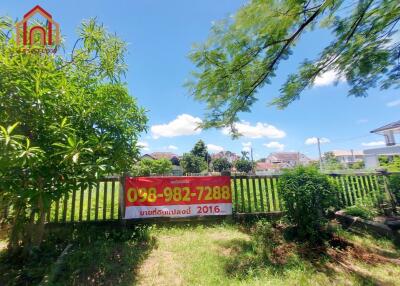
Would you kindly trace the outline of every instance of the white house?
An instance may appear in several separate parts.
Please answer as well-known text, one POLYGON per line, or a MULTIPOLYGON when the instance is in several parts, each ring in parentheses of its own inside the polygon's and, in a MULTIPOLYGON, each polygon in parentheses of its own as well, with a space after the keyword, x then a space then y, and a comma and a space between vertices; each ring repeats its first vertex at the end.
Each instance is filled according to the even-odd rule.
POLYGON ((330 152, 337 158, 340 163, 347 165, 349 165, 356 162, 360 162, 364 160, 364 155, 363 151, 357 150, 334 150, 330 152))
POLYGON ((363 152, 365 156, 365 162, 366 168, 371 168, 369 169, 375 168, 379 166, 379 162, 378 157, 380 155, 388 155, 386 156, 400 155, 400 145, 396 143, 395 138, 396 134, 400 134, 400 120, 395 122, 394 122, 381 127, 371 131, 371 133, 378 134, 384 136, 386 145, 385 147, 376 148, 364 150, 363 152))
POLYGON ((303 154, 298 152, 273 152, 266 158, 265 162, 271 165, 274 169, 291 168, 298 165, 308 165, 311 161, 312 160, 303 154))

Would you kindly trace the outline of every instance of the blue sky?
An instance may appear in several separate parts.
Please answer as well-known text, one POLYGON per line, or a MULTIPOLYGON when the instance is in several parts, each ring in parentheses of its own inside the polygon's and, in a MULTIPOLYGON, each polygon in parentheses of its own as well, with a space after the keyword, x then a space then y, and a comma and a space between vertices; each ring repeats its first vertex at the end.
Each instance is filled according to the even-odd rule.
POLYGON ((141 142, 145 147, 143 152, 162 151, 171 151, 178 154, 189 151, 197 140, 202 139, 209 145, 212 152, 222 149, 239 153, 245 147, 252 145, 256 158, 265 157, 271 152, 281 150, 302 152, 313 158, 317 157, 317 146, 312 138, 317 136, 326 139, 327 143, 322 145, 323 152, 335 149, 347 149, 362 150, 383 140, 381 136, 368 133, 370 130, 399 119, 400 105, 400 95, 398 90, 370 90, 368 98, 359 98, 347 97, 348 86, 342 80, 335 86, 331 80, 334 74, 330 73, 318 80, 318 85, 306 91, 300 100, 295 102, 283 111, 267 105, 271 99, 278 95, 279 89, 289 73, 293 72, 303 59, 315 57, 324 45, 329 44, 330 34, 325 30, 319 30, 307 33, 298 43, 291 58, 287 61, 282 63, 276 76, 271 84, 258 91, 259 101, 254 105, 252 112, 239 115, 243 121, 239 126, 244 136, 234 141, 221 130, 193 131, 193 126, 200 120, 204 112, 204 105, 193 100, 183 86, 194 67, 187 57, 192 45, 206 39, 213 21, 228 17, 247 2, 236 0, 149 0, 79 1, 75 0, 63 1, 19 1, 3 0, 0 5, 0 14, 20 19, 25 13, 38 4, 52 14, 54 19, 60 23, 62 36, 66 39, 66 45, 72 45, 76 38, 76 30, 82 20, 95 17, 111 31, 116 33, 124 40, 129 43, 127 59, 129 70, 125 79, 132 95, 138 99, 139 104, 148 110, 149 124, 149 132, 141 136, 141 142))

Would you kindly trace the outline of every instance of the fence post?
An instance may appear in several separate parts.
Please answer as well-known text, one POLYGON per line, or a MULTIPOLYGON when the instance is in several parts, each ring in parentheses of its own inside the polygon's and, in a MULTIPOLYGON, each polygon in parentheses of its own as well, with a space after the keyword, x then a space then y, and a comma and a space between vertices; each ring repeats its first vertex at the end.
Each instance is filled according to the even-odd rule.
POLYGON ((120 178, 120 183, 119 196, 118 213, 118 217, 122 224, 123 225, 125 225, 126 221, 125 220, 125 181, 127 177, 127 175, 125 172, 120 178))
MULTIPOLYGON (((235 212, 233 211, 233 207, 234 203, 233 198, 233 196, 234 198, 233 193, 236 191, 234 190, 232 190, 232 179, 231 172, 228 170, 224 170, 219 174, 222 176, 227 176, 229 177, 229 181, 231 193, 232 203, 232 215, 233 219, 235 215, 234 213, 236 212, 236 208, 235 207, 235 212)), ((234 186, 234 189, 237 187, 235 186, 234 186)), ((236 197, 235 195, 235 199, 237 199, 236 197)))

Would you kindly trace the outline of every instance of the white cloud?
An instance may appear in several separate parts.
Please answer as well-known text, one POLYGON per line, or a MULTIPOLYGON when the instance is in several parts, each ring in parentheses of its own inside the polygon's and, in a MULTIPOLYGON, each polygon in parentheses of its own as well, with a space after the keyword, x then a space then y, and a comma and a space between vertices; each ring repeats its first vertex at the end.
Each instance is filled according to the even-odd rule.
POLYGON ((388 107, 392 107, 399 106, 400 104, 400 100, 396 100, 389 102, 386 104, 388 107))
POLYGON ((330 70, 316 77, 314 81, 314 86, 318 86, 316 87, 323 86, 327 86, 335 83, 336 82, 341 82, 345 81, 345 78, 341 76, 339 76, 337 72, 333 70, 330 70))
POLYGON ((385 142, 383 141, 373 141, 371 142, 364 142, 360 145, 368 147, 380 146, 385 145, 385 142))
POLYGON ((273 149, 280 151, 283 151, 285 146, 284 144, 274 141, 270 142, 262 145, 268 148, 273 149))
POLYGON ((148 142, 144 141, 138 141, 137 144, 138 147, 144 151, 148 151, 150 150, 148 142))
POLYGON ((216 152, 220 152, 224 150, 225 149, 221 146, 216 145, 212 144, 207 144, 207 147, 209 151, 216 152))
POLYGON ((172 137, 190 135, 198 134, 201 132, 201 128, 198 128, 198 125, 203 122, 200 118, 192 116, 188 114, 182 114, 177 116, 177 118, 165 124, 157 125, 153 125, 151 128, 153 138, 157 139, 161 137, 172 137))
MULTIPOLYGON (((305 144, 308 145, 314 145, 318 143, 318 138, 316 137, 310 137, 305 140, 305 144)), ((320 143, 323 144, 329 143, 331 141, 327 138, 323 137, 321 138, 320 139, 320 143)))
MULTIPOLYGON (((273 139, 278 139, 282 138, 286 136, 286 133, 282 130, 279 129, 272 125, 266 123, 258 122, 254 125, 252 126, 249 122, 243 121, 239 123, 235 123, 234 126, 237 130, 239 134, 245 137, 252 138, 260 138, 265 137, 273 139)), ((230 135, 230 129, 228 128, 223 128, 221 132, 225 135, 230 135)))
POLYGON ((169 145, 167 148, 167 149, 172 150, 176 150, 179 148, 173 145, 169 145))
POLYGON ((251 151, 252 143, 253 142, 242 142, 242 147, 243 145, 242 151, 249 152, 251 151))

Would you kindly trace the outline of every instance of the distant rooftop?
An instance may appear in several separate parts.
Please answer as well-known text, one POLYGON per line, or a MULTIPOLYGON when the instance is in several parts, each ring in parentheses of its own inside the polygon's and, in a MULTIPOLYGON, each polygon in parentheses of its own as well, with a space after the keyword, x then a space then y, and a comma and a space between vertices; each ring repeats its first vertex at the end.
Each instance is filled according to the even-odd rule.
POLYGON ((330 151, 335 155, 333 156, 363 156, 363 151, 359 150, 353 150, 353 154, 351 151, 352 150, 332 150, 334 151, 330 151))
POLYGON ((175 157, 178 158, 178 155, 175 154, 170 152, 154 152, 152 153, 143 155, 142 157, 146 157, 147 156, 151 157, 155 159, 169 159, 169 160, 175 157))
POLYGON ((393 131, 395 133, 400 133, 400 119, 399 121, 393 122, 383 126, 371 131, 371 133, 375 133, 383 135, 385 132, 389 131, 393 131))
POLYGON ((308 157, 301 153, 297 152, 273 152, 266 158, 270 160, 276 159, 274 160, 285 161, 290 161, 303 160, 308 161, 310 160, 308 157))

